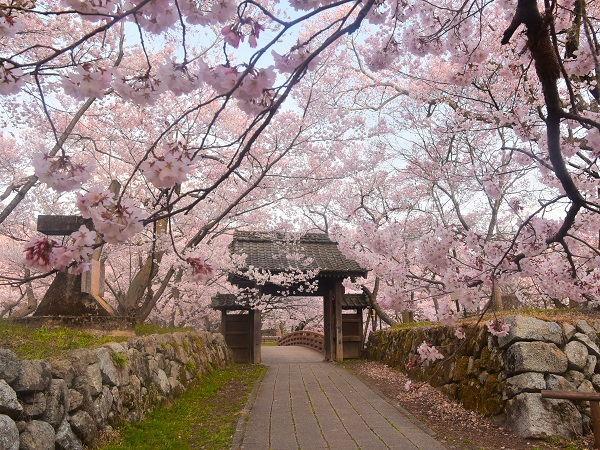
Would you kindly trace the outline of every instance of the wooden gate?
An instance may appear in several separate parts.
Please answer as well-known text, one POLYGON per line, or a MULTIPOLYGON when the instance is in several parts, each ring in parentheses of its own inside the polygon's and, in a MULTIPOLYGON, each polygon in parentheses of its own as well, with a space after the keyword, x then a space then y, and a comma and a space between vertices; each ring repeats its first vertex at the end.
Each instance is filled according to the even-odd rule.
POLYGON ((260 347, 261 343, 261 326, 260 311, 256 310, 245 311, 235 314, 228 314, 228 310, 222 310, 221 331, 229 348, 232 350, 234 361, 244 363, 261 363, 260 347))
POLYGON ((349 313, 344 312, 342 315, 342 330, 343 352, 343 359, 354 358, 358 358, 362 357, 362 347, 361 349, 363 328, 362 319, 362 311, 360 308, 357 312, 349 313))

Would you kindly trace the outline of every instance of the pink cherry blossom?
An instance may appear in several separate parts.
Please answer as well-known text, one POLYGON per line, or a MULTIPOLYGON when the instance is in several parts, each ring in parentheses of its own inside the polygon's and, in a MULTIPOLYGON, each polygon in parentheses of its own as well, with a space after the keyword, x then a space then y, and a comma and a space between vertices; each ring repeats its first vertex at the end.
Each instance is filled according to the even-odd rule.
MULTIPOLYGON (((301 64, 307 59, 311 52, 304 46, 294 46, 289 52, 283 55, 278 54, 274 49, 271 52, 275 65, 275 69, 282 73, 291 73, 301 64)), ((320 60, 320 57, 314 57, 308 65, 308 70, 314 70, 317 66, 320 60)))
POLYGON ((98 186, 92 186, 87 193, 78 195, 76 204, 81 214, 84 219, 89 219, 96 215, 99 215, 107 208, 104 206, 114 202, 114 194, 102 187, 98 186))
POLYGON ((497 320, 491 320, 485 323, 488 330, 492 335, 500 337, 504 337, 509 333, 510 329, 510 325, 501 321, 497 320))
POLYGON ((464 327, 460 326, 455 329, 455 335, 458 339, 462 339, 461 340, 465 338, 465 334, 464 327))
POLYGON ((95 68, 90 64, 85 64, 75 68, 75 71, 67 76, 62 78, 62 86, 66 93, 78 99, 85 99, 91 97, 102 97, 110 86, 112 81, 112 69, 95 68))
POLYGON ((126 75, 119 71, 115 71, 115 77, 112 84, 117 93, 124 98, 129 100, 138 105, 151 105, 155 103, 160 95, 164 92, 165 86, 161 79, 148 73, 133 75, 126 75))
POLYGON ((33 161, 36 176, 43 182, 57 191, 62 192, 73 190, 78 188, 90 179, 93 166, 75 162, 68 156, 61 155, 52 157, 45 153, 34 154, 33 161))
POLYGON ((236 96, 241 99, 247 100, 254 99, 259 99, 263 97, 264 91, 272 88, 276 78, 275 72, 272 69, 268 68, 266 69, 261 69, 252 71, 246 75, 240 88, 236 93, 236 96))
MULTIPOLYGON (((102 234, 103 240, 108 243, 116 244, 125 242, 142 230, 144 226, 143 221, 147 216, 146 212, 135 206, 133 200, 129 199, 121 199, 120 203, 116 203, 114 196, 112 193, 102 188, 96 187, 91 189, 88 193, 80 195, 77 200, 77 204, 84 218, 91 218, 97 231, 102 234)), ((86 235, 88 240, 92 238, 90 235, 86 235)))
POLYGON ((140 165, 140 169, 144 172, 149 181, 157 188, 170 188, 187 180, 187 175, 192 168, 191 155, 184 143, 178 142, 171 144, 165 143, 162 148, 162 154, 157 151, 140 165))
MULTIPOLYGON (((172 0, 151 0, 143 6, 143 8, 133 15, 128 16, 128 20, 137 23, 146 31, 152 34, 157 35, 167 32, 179 19, 177 7, 172 0)), ((129 0, 125 2, 125 9, 129 9, 133 6, 138 4, 140 0, 129 0)))
POLYGON ((456 310, 456 308, 453 304, 453 302, 442 302, 439 309, 438 314, 438 319, 443 325, 450 326, 454 326, 459 318, 459 314, 456 310))
POLYGON ((207 263, 203 258, 199 257, 190 257, 185 260, 190 265, 192 272, 191 278, 195 281, 204 283, 214 277, 214 270, 211 265, 207 263))
POLYGON ((88 262, 76 262, 69 266, 68 271, 70 274, 77 275, 90 270, 91 264, 88 262))
POLYGON ((164 64, 160 65, 157 71, 157 78, 164 84, 165 88, 177 95, 189 94, 199 87, 199 76, 191 71, 189 65, 187 64, 176 63, 171 57, 165 57, 166 61, 164 64))
POLYGON ((65 271, 73 261, 74 257, 73 252, 64 246, 55 246, 52 250, 49 261, 51 267, 60 271, 65 271))
POLYGON ((88 261, 91 256, 96 239, 97 233, 88 229, 84 224, 79 229, 70 235, 70 241, 67 246, 71 252, 73 260, 88 261))
POLYGON ((14 67, 8 63, 0 62, 0 95, 9 95, 18 93, 29 78, 29 76, 25 74, 22 69, 14 67))
POLYGON ((444 357, 440 351, 436 347, 431 345, 425 341, 424 341, 418 346, 417 353, 423 363, 428 361, 433 362, 437 360, 443 359, 444 357))
POLYGON ((11 38, 15 37, 17 33, 24 29, 24 26, 22 20, 22 16, 16 15, 14 11, 8 12, 0 11, 0 37, 11 38))
POLYGON ((238 81, 239 75, 237 68, 225 65, 217 65, 208 70, 203 72, 201 75, 203 81, 211 86, 220 95, 224 94, 230 91, 238 81))
POLYGON ((96 232, 90 230, 82 224, 79 230, 71 234, 66 245, 59 245, 58 241, 45 238, 32 238, 25 247, 25 257, 27 265, 44 270, 57 269, 55 270, 64 271, 68 269, 70 273, 78 274, 89 269, 89 260, 92 254, 96 236, 96 232))
POLYGON ((107 243, 116 244, 125 242, 144 229, 143 221, 147 216, 146 212, 135 206, 133 200, 126 199, 117 204, 113 203, 101 208, 97 213, 92 215, 92 220, 97 231, 101 233, 103 238, 107 243))
POLYGON ((112 0, 61 0, 61 3, 77 12, 84 13, 80 16, 85 20, 94 21, 100 20, 113 13, 118 3, 112 0))
POLYGON ((35 267, 45 271, 51 269, 51 255, 53 250, 58 244, 58 242, 54 240, 46 238, 31 238, 25 246, 25 254, 26 264, 31 267, 35 267))
POLYGON ((244 42, 244 36, 239 29, 233 25, 225 26, 221 31, 221 33, 224 37, 225 42, 235 48, 238 48, 240 42, 244 42))
POLYGON ((319 0, 291 0, 290 2, 290 6, 296 10, 299 11, 308 11, 315 8, 320 4, 319 0))

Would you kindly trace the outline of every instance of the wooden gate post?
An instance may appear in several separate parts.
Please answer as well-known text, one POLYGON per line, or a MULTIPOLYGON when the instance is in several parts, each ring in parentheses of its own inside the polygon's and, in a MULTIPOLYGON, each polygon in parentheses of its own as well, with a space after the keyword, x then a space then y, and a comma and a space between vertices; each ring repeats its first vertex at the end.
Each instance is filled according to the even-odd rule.
POLYGON ((324 332, 325 336, 324 340, 325 354, 325 358, 328 362, 335 359, 335 348, 333 344, 333 321, 333 294, 331 289, 327 288, 325 292, 323 297, 324 309, 324 332))
POLYGON ((252 318, 250 326, 252 327, 252 362, 255 364, 260 364, 261 362, 261 322, 261 311, 257 309, 254 309, 249 312, 252 314, 252 318))
POLYGON ((342 312, 343 290, 342 280, 336 280, 334 287, 335 322, 335 362, 343 362, 343 343, 342 320, 342 312))

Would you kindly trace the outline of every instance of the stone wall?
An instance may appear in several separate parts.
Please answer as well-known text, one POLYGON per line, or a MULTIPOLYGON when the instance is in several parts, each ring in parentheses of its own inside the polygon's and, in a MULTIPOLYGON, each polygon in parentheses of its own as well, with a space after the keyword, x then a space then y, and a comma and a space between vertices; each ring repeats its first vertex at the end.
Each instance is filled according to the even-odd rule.
POLYGON ((600 351, 598 344, 599 321, 580 320, 575 323, 557 323, 519 315, 504 319, 511 325, 508 336, 498 338, 491 336, 484 326, 467 328, 467 336, 462 341, 455 337, 453 328, 438 326, 388 329, 372 334, 368 344, 368 356, 405 372, 414 380, 426 381, 442 390, 449 398, 459 401, 467 408, 489 416, 497 416, 521 436, 536 438, 555 436, 570 438, 591 430, 589 402, 541 399, 540 391, 544 389, 589 392, 600 390, 600 351), (447 358, 434 363, 412 365, 418 346, 424 341, 437 347, 447 358))
POLYGON ((83 445, 93 446, 101 434, 110 430, 112 424, 122 420, 137 421, 156 406, 183 392, 188 386, 213 368, 221 367, 232 358, 221 335, 201 332, 195 333, 190 332, 148 336, 135 338, 126 343, 111 343, 97 349, 81 349, 72 351, 63 359, 50 361, 40 360, 19 360, 12 351, 0 349, 0 450, 83 449, 83 445))

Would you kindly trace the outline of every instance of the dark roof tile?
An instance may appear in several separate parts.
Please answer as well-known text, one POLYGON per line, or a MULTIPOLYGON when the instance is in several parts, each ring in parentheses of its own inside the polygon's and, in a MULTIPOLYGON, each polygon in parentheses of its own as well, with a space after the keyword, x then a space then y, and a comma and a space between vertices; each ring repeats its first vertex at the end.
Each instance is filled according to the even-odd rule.
POLYGON ((274 273, 283 272, 291 270, 319 270, 319 276, 347 277, 352 276, 366 276, 367 271, 359 266, 358 263, 345 257, 340 251, 336 242, 330 240, 326 234, 308 233, 295 240, 286 239, 286 235, 282 233, 276 233, 236 231, 230 247, 233 254, 246 254, 246 267, 253 267, 268 270, 274 273))
MULTIPOLYGON (((235 294, 223 294, 219 293, 211 298, 211 308, 219 310, 243 310, 252 309, 249 298, 240 298, 239 300, 235 294)), ((342 300, 342 309, 349 309, 366 308, 370 306, 370 302, 368 298, 365 294, 344 294, 342 300)))

